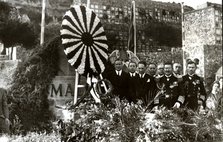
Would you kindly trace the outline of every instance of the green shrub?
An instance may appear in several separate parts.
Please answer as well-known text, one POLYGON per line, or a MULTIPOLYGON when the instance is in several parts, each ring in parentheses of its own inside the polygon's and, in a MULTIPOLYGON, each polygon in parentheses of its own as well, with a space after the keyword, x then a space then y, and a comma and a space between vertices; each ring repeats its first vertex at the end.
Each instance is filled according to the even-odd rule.
POLYGON ((18 20, 9 20, 7 21, 0 26, 3 28, 0 28, 0 38, 4 44, 5 47, 10 47, 18 45, 22 45, 25 48, 29 49, 35 46, 37 42, 37 35, 34 31, 34 28, 32 24, 28 23, 23 23, 18 20))
POLYGON ((23 22, 19 17, 21 16, 17 9, 8 3, 4 2, 0 2, 0 38, 1 42, 3 42, 5 47, 10 47, 18 45, 21 45, 26 48, 29 49, 35 46, 37 42, 37 34, 34 29, 34 25, 30 23, 23 22))
POLYGON ((14 98, 11 110, 11 119, 13 119, 13 116, 16 115, 19 117, 23 126, 22 128, 25 132, 29 131, 33 131, 50 130, 51 126, 50 120, 52 116, 48 109, 49 105, 48 104, 48 86, 57 73, 58 67, 57 65, 58 61, 58 47, 59 49, 62 41, 58 37, 53 40, 47 44, 42 47, 38 47, 34 50, 32 55, 27 60, 22 63, 20 63, 14 76, 14 80, 12 85, 11 92, 14 98))

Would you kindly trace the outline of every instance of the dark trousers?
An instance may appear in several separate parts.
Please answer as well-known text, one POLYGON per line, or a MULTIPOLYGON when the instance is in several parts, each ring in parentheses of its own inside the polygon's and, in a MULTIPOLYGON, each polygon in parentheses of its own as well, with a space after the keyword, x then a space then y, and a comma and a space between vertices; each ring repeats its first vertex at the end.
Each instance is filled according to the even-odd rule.
POLYGON ((171 109, 174 105, 176 103, 177 99, 176 97, 168 97, 170 98, 161 97, 159 101, 159 105, 162 106, 166 107, 167 109, 171 109))
POLYGON ((193 109, 191 110, 196 111, 198 108, 198 101, 197 97, 186 97, 184 107, 185 107, 189 109, 193 109))
POLYGON ((0 117, 0 133, 10 133, 9 127, 9 123, 8 125, 5 119, 5 118, 0 117))

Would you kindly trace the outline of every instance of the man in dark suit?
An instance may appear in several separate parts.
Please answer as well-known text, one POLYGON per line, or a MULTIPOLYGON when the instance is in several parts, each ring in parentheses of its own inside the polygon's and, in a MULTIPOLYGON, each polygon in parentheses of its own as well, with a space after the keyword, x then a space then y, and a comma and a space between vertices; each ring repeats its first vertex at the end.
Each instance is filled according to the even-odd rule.
POLYGON ((106 78, 110 81, 113 87, 113 92, 111 92, 115 95, 119 96, 121 100, 122 99, 127 98, 128 96, 128 85, 129 77, 127 73, 122 70, 123 68, 123 64, 122 60, 118 59, 117 59, 114 64, 115 70, 111 71, 107 76, 106 78))
POLYGON ((182 78, 182 68, 181 64, 176 62, 177 63, 173 63, 173 75, 177 77, 178 78, 182 78))
POLYGON ((129 77, 128 88, 129 86, 128 91, 129 95, 128 98, 129 102, 136 102, 137 100, 138 99, 139 99, 137 95, 137 85, 138 87, 137 81, 139 77, 140 76, 136 73, 137 65, 135 62, 131 61, 130 61, 128 65, 128 69, 129 73, 128 72, 129 77))
POLYGON ((1 88, 0 89, 0 132, 3 133, 7 133, 11 132, 9 130, 9 113, 7 101, 7 91, 5 89, 1 88))
POLYGON ((183 95, 181 82, 178 79, 178 78, 173 75, 172 68, 172 64, 170 63, 165 63, 164 66, 164 71, 165 75, 157 80, 157 85, 161 93, 160 97, 155 102, 156 104, 157 102, 159 106, 163 106, 169 109, 171 109, 175 104, 175 103, 179 101, 180 103, 182 100, 184 95, 183 95))
POLYGON ((164 64, 163 63, 159 63, 157 66, 157 71, 155 77, 156 78, 160 78, 164 76, 164 64))
POLYGON ((187 64, 187 74, 183 76, 183 81, 185 96, 184 106, 193 110, 197 110, 199 106, 205 106, 205 102, 207 94, 205 89, 204 86, 203 79, 197 75, 195 74, 196 68, 196 63, 192 61, 189 61, 187 64))
POLYGON ((156 86, 155 82, 154 77, 151 76, 145 73, 146 69, 146 62, 142 61, 141 60, 138 64, 138 68, 139 76, 137 83, 138 84, 137 87, 137 93, 138 95, 142 100, 144 104, 144 105, 148 105, 148 103, 154 99, 155 95, 156 86))
POLYGON ((156 64, 154 63, 149 63, 148 68, 148 72, 147 72, 150 76, 155 77, 157 69, 156 68, 156 64))

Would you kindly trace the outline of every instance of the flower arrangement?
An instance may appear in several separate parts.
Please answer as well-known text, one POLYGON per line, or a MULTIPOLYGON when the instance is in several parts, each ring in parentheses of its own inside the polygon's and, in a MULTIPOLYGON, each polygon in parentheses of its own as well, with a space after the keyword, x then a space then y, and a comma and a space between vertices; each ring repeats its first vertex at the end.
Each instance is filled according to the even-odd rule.
POLYGON ((25 135, 21 135, 18 131, 20 130, 20 122, 19 118, 13 123, 15 135, 0 137, 0 141, 2 139, 15 142, 20 141, 56 141, 72 142, 75 141, 82 142, 86 141, 103 142, 124 142, 128 141, 133 142, 201 142, 219 142, 223 140, 222 133, 223 125, 218 113, 213 111, 202 111, 196 112, 184 108, 168 110, 164 108, 160 108, 152 113, 146 111, 146 108, 142 107, 141 102, 133 103, 129 103, 125 100, 121 100, 117 97, 112 97, 109 102, 97 104, 89 100, 82 103, 71 110, 64 110, 68 114, 72 114, 72 117, 68 116, 66 121, 53 122, 54 130, 52 133, 42 133, 38 131, 34 132, 29 132, 25 135))
POLYGON ((141 106, 140 101, 136 104, 131 103, 131 104, 124 100, 120 100, 120 99, 116 97, 111 99, 110 103, 114 104, 106 106, 103 104, 94 104, 86 102, 81 104, 73 110, 74 112, 74 118, 70 122, 63 125, 60 129, 60 133, 63 141, 98 141, 102 142, 109 141, 116 141, 121 142, 132 141, 141 142, 145 141, 162 142, 197 142, 220 141, 222 140, 222 133, 223 127, 222 123, 218 118, 216 113, 208 111, 200 113, 196 113, 191 110, 185 109, 179 109, 167 110, 164 108, 159 109, 153 113, 145 112, 145 108, 141 106))
POLYGON ((60 136, 55 133, 45 134, 47 133, 41 133, 29 132, 31 133, 26 133, 28 134, 24 136, 22 135, 12 135, 14 136, 4 135, 0 136, 0 141, 3 142, 60 142, 61 140, 60 141, 60 136))

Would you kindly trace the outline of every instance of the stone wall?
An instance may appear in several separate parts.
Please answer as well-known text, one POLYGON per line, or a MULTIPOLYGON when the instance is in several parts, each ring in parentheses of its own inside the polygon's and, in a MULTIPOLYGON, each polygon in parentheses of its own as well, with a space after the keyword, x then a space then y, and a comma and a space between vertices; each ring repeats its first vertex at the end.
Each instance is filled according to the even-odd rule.
POLYGON ((1 61, 0 62, 0 88, 4 88, 6 89, 10 88, 12 81, 14 73, 15 72, 18 65, 19 61, 5 60, 1 61))
POLYGON ((204 68, 205 72, 204 76, 206 79, 209 78, 215 78, 215 74, 217 71, 222 65, 222 45, 218 45, 212 46, 214 45, 209 46, 211 45, 208 45, 204 46, 204 57, 205 55, 204 62, 204 68))
MULTIPOLYGON (((60 106, 64 106, 67 102, 73 101, 74 97, 75 76, 56 76, 52 81, 52 82, 49 87, 49 99, 50 99, 54 100, 56 104, 60 106)), ((80 76, 79 79, 79 85, 85 85, 85 77, 80 76)), ((83 88, 78 88, 78 97, 80 97, 81 96, 85 89, 85 88, 81 87, 83 88)))
POLYGON ((202 45, 214 45, 215 43, 215 21, 214 17, 215 11, 213 7, 209 7, 211 8, 206 8, 204 9, 186 13, 185 16, 184 28, 185 34, 185 39, 184 43, 186 48, 190 48, 202 45))
MULTIPOLYGON (((215 27, 216 26, 215 21, 215 8, 211 6, 212 7, 208 7, 201 9, 192 11, 192 12, 185 13, 184 30, 184 37, 183 44, 184 54, 183 52, 184 58, 184 67, 187 59, 192 59, 192 60, 196 58, 199 59, 198 71, 197 74, 201 76, 205 77, 205 72, 206 58, 204 53, 207 52, 204 46, 209 45, 214 45, 216 44, 216 40, 215 27)), ((185 70, 184 68, 184 72, 186 72, 185 70)))

